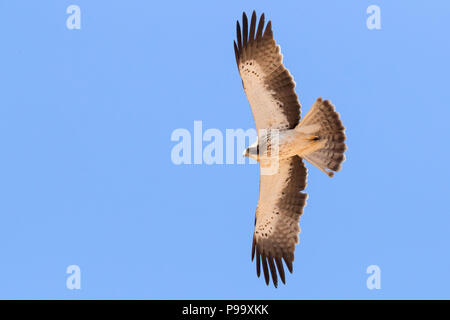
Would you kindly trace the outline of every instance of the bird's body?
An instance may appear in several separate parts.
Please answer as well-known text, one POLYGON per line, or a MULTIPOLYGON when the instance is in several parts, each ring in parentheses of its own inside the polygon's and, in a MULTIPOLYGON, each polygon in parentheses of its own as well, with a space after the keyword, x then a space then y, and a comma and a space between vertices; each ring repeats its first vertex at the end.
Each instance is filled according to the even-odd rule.
POLYGON ((266 144, 270 143, 273 138, 274 134, 278 135, 278 152, 276 156, 278 160, 282 160, 290 158, 297 155, 301 156, 305 156, 319 149, 324 145, 324 140, 320 141, 318 136, 310 133, 306 130, 302 130, 298 128, 293 129, 285 129, 274 131, 273 129, 270 134, 272 137, 268 136, 268 134, 264 132, 258 139, 255 144, 260 152, 245 154, 255 160, 260 161, 262 157, 266 160, 270 160, 274 155, 264 157, 265 153, 261 154, 261 150, 266 150, 271 148, 266 144))
POLYGON ((308 161, 332 178, 334 171, 339 171, 344 160, 344 151, 346 150, 344 128, 334 107, 329 101, 318 98, 307 114, 300 121, 300 104, 294 89, 295 83, 289 72, 282 63, 280 48, 274 40, 270 21, 265 25, 263 13, 257 26, 256 13, 253 12, 249 26, 247 16, 243 13, 242 30, 238 20, 237 25, 237 40, 234 44, 237 65, 244 89, 251 106, 258 134, 258 140, 246 150, 244 154, 259 161, 260 165, 260 191, 256 213, 252 249, 252 259, 256 258, 257 276, 261 274, 261 266, 268 285, 271 273, 274 286, 278 285, 278 275, 285 282, 284 264, 292 273, 295 247, 298 242, 299 229, 299 220, 306 202, 307 194, 302 192, 306 186, 307 171, 304 165, 303 159, 308 161))

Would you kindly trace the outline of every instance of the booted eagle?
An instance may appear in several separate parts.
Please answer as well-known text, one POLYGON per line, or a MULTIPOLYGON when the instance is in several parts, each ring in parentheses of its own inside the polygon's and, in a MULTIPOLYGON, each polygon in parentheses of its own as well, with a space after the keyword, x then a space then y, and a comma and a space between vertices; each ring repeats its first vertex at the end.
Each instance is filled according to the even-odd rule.
POLYGON ((292 274, 295 247, 299 239, 299 220, 306 202, 307 194, 302 192, 306 186, 307 170, 303 158, 331 177, 340 170, 346 148, 344 128, 334 107, 329 101, 318 98, 304 118, 300 120, 300 112, 301 106, 294 90, 295 82, 287 69, 283 65, 279 46, 275 43, 270 20, 266 26, 264 14, 260 17, 258 25, 255 11, 251 16, 250 25, 244 11, 242 21, 242 28, 237 20, 237 41, 233 44, 238 68, 246 95, 249 101, 258 133, 258 140, 246 150, 243 154, 260 162, 260 189, 255 221, 252 249, 252 261, 256 256, 256 271, 259 278, 262 268, 267 286, 271 275, 274 286, 277 287, 279 277, 285 284, 285 274, 283 262, 292 274))

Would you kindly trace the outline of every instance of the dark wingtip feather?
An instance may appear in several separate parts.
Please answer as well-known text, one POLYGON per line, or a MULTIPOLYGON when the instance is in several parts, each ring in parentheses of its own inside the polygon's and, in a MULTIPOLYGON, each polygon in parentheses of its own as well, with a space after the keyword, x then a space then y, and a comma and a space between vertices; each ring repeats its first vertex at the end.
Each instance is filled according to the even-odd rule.
POLYGON ((256 268, 258 279, 260 276, 261 270, 260 265, 260 261, 261 259, 260 254, 258 248, 256 248, 256 268))
POLYGON ((251 19, 250 27, 249 40, 248 38, 249 43, 253 41, 255 39, 254 35, 255 37, 256 21, 256 13, 257 12, 253 11, 251 19))
POLYGON ((238 20, 236 24, 236 28, 237 42, 239 51, 243 50, 242 49, 241 31, 241 28, 238 20))
POLYGON ((271 22, 269 19, 269 22, 268 22, 264 32, 264 36, 268 36, 272 37, 272 29, 271 22))
POLYGON ((274 262, 272 257, 268 257, 269 266, 272 278, 273 283, 275 287, 276 288, 277 288, 278 282, 277 272, 275 267, 274 262))
POLYGON ((239 59, 239 53, 236 42, 234 41, 233 40, 234 44, 234 49, 235 53, 236 63, 238 63, 239 59))
POLYGON ((244 11, 243 14, 243 24, 242 28, 243 38, 243 46, 244 48, 247 44, 248 34, 248 20, 246 15, 244 11))
POLYGON ((285 274, 282 262, 280 258, 278 257, 279 258, 275 258, 275 260, 281 280, 283 283, 283 284, 287 283, 285 281, 285 274))
POLYGON ((252 253, 251 258, 252 256, 251 260, 253 261, 254 260, 255 252, 255 245, 256 243, 255 236, 253 236, 252 247, 252 253))
POLYGON ((288 259, 285 257, 283 257, 283 258, 288 269, 290 273, 293 273, 293 269, 292 260, 288 259))
POLYGON ((265 18, 264 13, 262 13, 260 18, 256 35, 256 39, 260 39, 262 37, 262 33, 264 28, 265 18))
POLYGON ((270 280, 268 268, 267 264, 267 260, 265 255, 263 255, 261 256, 263 269, 266 285, 269 285, 270 280))

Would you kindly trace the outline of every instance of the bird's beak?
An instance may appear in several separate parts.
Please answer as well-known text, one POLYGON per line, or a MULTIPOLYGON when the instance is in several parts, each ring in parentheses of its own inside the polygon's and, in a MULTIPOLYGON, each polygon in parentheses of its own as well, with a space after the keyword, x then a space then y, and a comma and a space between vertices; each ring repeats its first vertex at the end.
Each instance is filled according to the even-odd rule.
POLYGON ((248 157, 249 155, 249 149, 248 148, 246 149, 245 150, 243 154, 244 157, 248 157))

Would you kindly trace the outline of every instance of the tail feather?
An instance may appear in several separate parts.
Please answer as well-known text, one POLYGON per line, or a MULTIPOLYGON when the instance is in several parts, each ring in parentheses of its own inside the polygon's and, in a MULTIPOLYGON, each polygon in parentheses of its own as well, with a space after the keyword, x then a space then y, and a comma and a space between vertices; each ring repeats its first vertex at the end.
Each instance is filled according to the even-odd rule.
POLYGON ((312 149, 311 152, 306 152, 300 156, 310 162, 331 177, 334 175, 334 171, 340 171, 342 162, 346 159, 344 153, 346 149, 345 140, 345 129, 334 107, 329 101, 318 98, 304 118, 301 120, 296 129, 301 132, 306 130, 315 136, 316 143, 320 143, 321 149, 312 149))

